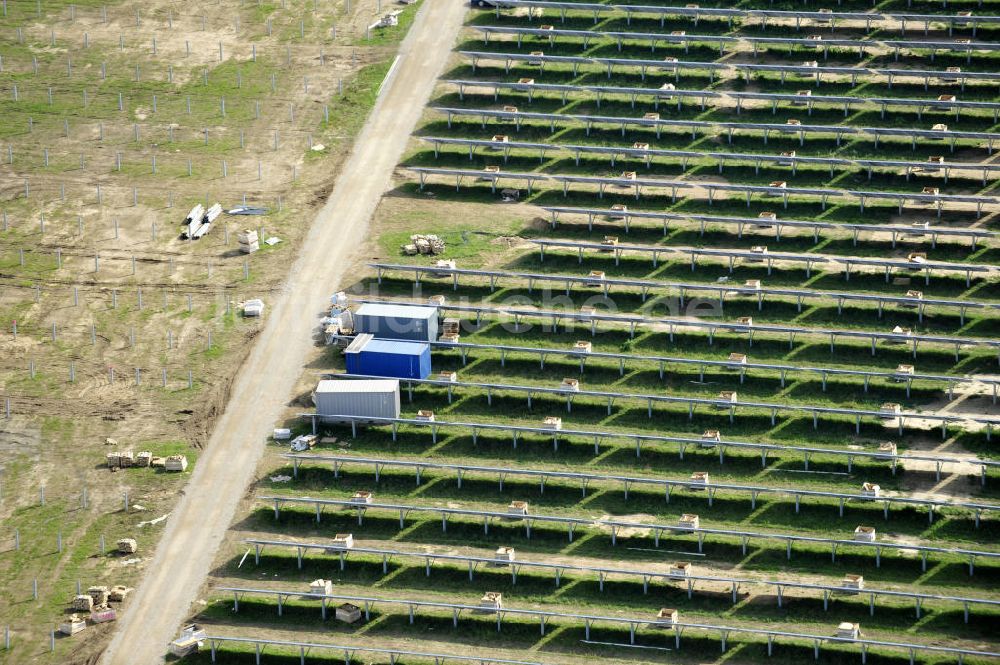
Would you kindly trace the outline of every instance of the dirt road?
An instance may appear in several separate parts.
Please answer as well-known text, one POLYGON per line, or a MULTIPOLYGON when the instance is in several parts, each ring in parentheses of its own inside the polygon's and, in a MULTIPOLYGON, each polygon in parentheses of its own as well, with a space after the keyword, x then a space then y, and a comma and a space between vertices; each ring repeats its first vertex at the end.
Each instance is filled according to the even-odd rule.
POLYGON ((203 585, 215 555, 262 454, 263 441, 287 401, 313 342, 312 336, 329 294, 335 291, 352 251, 362 242, 371 217, 451 50, 466 10, 461 0, 426 0, 402 45, 399 62, 366 124, 330 198, 314 222, 284 289, 269 306, 268 320, 234 386, 231 398, 168 524, 147 575, 128 608, 101 662, 110 665, 144 665, 162 662, 167 642, 172 639, 203 585))

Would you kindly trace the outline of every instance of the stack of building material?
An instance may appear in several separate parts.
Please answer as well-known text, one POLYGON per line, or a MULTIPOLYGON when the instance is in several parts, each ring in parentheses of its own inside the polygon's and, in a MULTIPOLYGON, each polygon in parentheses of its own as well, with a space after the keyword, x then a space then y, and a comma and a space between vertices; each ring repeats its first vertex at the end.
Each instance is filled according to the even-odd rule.
POLYGON ((698 529, 700 524, 700 517, 696 514, 682 514, 678 521, 678 526, 688 529, 698 529))
POLYGON ((347 623, 354 623, 360 620, 362 615, 361 610, 359 607, 349 603, 344 603, 336 608, 335 613, 335 618, 340 621, 347 623))
POLYGON ((245 254, 250 254, 259 250, 259 237, 256 230, 249 229, 245 229, 236 235, 240 251, 245 254))
POLYGON ((349 305, 349 299, 345 291, 339 291, 330 296, 330 301, 331 307, 342 310, 347 308, 349 305))
POLYGON ((542 427, 547 429, 558 430, 562 430, 562 419, 559 417, 552 416, 548 416, 543 419, 542 427))
POLYGON ((434 306, 443 306, 447 303, 447 299, 445 295, 435 295, 428 298, 428 304, 434 306))
POLYGON ((333 588, 331 580, 322 579, 318 579, 311 582, 310 587, 310 593, 314 594, 331 595, 333 588))
POLYGON ((527 501, 515 500, 511 501, 507 509, 507 514, 513 516, 522 517, 527 515, 529 505, 527 501))
POLYGON ((175 472, 182 472, 187 469, 188 463, 186 456, 182 455, 171 455, 166 458, 164 467, 166 471, 175 472))
POLYGON ((351 503, 362 504, 371 504, 373 501, 373 494, 371 491, 361 490, 353 493, 351 500, 350 498, 351 503))
POLYGON ((311 434, 301 435, 292 440, 290 447, 291 452, 306 452, 314 447, 318 439, 317 435, 311 434))
POLYGON ((112 469, 116 469, 121 466, 120 461, 121 457, 121 453, 117 451, 113 451, 106 454, 107 466, 112 469))
POLYGON ((171 655, 181 658, 196 652, 203 645, 203 641, 206 634, 197 624, 192 624, 184 627, 179 637, 172 641, 168 646, 168 650, 171 655))
POLYGON ((93 607, 102 607, 106 606, 108 600, 109 590, 107 586, 92 586, 88 588, 88 593, 92 599, 93 603, 93 607))
POLYGON ((155 468, 165 468, 166 464, 166 458, 162 457, 153 456, 150 461, 150 467, 155 468))
POLYGON ((192 225, 200 225, 205 213, 204 207, 200 204, 196 204, 185 218, 183 223, 186 229, 183 235, 186 237, 190 237, 192 225))
POLYGON ((753 326, 753 319, 750 315, 745 317, 738 317, 736 322, 740 325, 753 326))
POLYGON ((677 610, 672 608, 661 608, 658 613, 654 625, 658 627, 664 627, 669 628, 674 626, 678 621, 679 614, 677 610))
POLYGON ((64 635, 71 636, 83 631, 86 627, 86 621, 78 616, 77 614, 72 614, 63 622, 59 624, 59 632, 64 635))
POLYGON ((96 608, 90 613, 90 621, 95 624, 113 621, 117 620, 117 612, 114 608, 106 607, 96 608))
POLYGON ((705 471, 697 471, 691 474, 691 483, 690 488, 696 490, 705 489, 709 483, 709 473, 705 471))
POLYGON ((445 241, 436 235, 430 234, 415 234, 410 236, 410 243, 402 247, 404 253, 410 255, 422 254, 427 255, 436 255, 444 253, 446 246, 445 241))
POLYGON ((495 565, 504 566, 515 560, 515 549, 512 547, 501 546, 496 550, 495 557, 495 565))
POLYGON ((560 387, 562 390, 566 390, 576 392, 580 392, 580 383, 578 379, 572 378, 563 378, 560 387))
POLYGON ((883 417, 891 420, 896 418, 901 412, 901 405, 897 403, 887 403, 882 404, 879 410, 883 417))
POLYGON ((275 441, 283 441, 287 440, 291 438, 291 429, 287 428, 275 428, 272 435, 275 441))
POLYGON ((186 220, 186 230, 183 235, 188 239, 196 240, 202 237, 210 231, 212 223, 222 214, 223 210, 221 204, 216 203, 207 210, 201 217, 196 219, 189 216, 188 220, 186 220))
POLYGON ((75 595, 70 607, 75 611, 90 612, 94 607, 93 599, 90 595, 86 594, 75 595))
POLYGON ((345 549, 349 549, 353 548, 354 544, 353 534, 347 533, 337 533, 332 542, 332 546, 338 550, 345 549))
POLYGON ((246 317, 262 317, 265 307, 265 305, 261 299, 253 299, 243 302, 243 315, 246 317))
POLYGON ((435 418, 434 412, 430 410, 418 410, 415 419, 428 422, 434 422, 435 418))
POLYGON ((693 573, 693 568, 691 562, 675 562, 669 566, 669 573, 672 578, 683 578, 691 576, 693 573))
MULTIPOLYGON (((727 402, 731 404, 734 404, 738 402, 738 395, 736 391, 721 391, 718 395, 717 399, 723 402, 727 402)), ((721 409, 729 408, 724 405, 719 405, 715 408, 723 408, 721 409)))
POLYGON ((861 635, 860 626, 858 623, 842 622, 838 625, 836 637, 857 640, 861 635))
POLYGON ((344 343, 340 336, 348 336, 354 334, 353 319, 350 311, 342 311, 338 314, 325 317, 320 321, 324 326, 325 344, 331 345, 344 343))
POLYGON ((874 527, 860 525, 856 527, 854 534, 854 540, 862 542, 874 542, 876 539, 876 531, 874 527))
POLYGON ((137 552, 137 540, 130 538, 122 538, 117 541, 118 552, 122 554, 133 554, 137 552))
POLYGON ((149 451, 140 451, 136 456, 135 461, 135 465, 139 467, 149 467, 152 459, 152 453, 149 451))
POLYGON ((895 458, 897 454, 897 445, 892 442, 884 442, 879 444, 878 455, 878 459, 888 459, 895 458))
POLYGON ((709 429, 711 430, 705 430, 701 436, 701 447, 713 447, 721 441, 721 434, 719 430, 709 429))
POLYGON ((864 588, 864 578, 862 575, 854 574, 846 574, 842 582, 842 586, 846 589, 851 590, 860 590, 864 588))
POLYGON ((453 371, 440 371, 437 378, 441 381, 453 382, 457 382, 457 372, 453 371))
POLYGON ((440 259, 435 262, 435 268, 442 269, 453 269, 457 268, 457 262, 453 259, 440 259))
POLYGON ((487 165, 483 170, 483 172, 488 175, 480 176, 479 180, 489 182, 493 180, 493 174, 499 174, 501 170, 499 166, 493 165, 487 165))
POLYGON ((610 220, 620 220, 625 219, 625 214, 628 210, 627 205, 621 204, 615 204, 610 207, 611 213, 606 217, 610 220))
POLYGON ((451 317, 444 319, 442 323, 440 341, 444 341, 455 342, 459 341, 460 335, 460 319, 451 317))
POLYGON ((481 611, 490 612, 496 612, 502 608, 502 593, 498 592, 486 592, 480 600, 479 607, 481 611))
POLYGON ((129 450, 121 452, 119 460, 120 466, 122 468, 129 468, 135 465, 134 454, 132 450, 129 450))
POLYGON ((122 585, 114 585, 109 592, 109 600, 115 602, 124 602, 127 597, 133 590, 133 588, 122 585))
POLYGON ((865 498, 879 498, 881 489, 879 485, 868 482, 864 482, 861 487, 861 493, 865 498))
POLYGON ((755 226, 760 229, 769 229, 773 225, 768 222, 773 222, 777 220, 777 214, 771 211, 767 211, 758 213, 758 222, 755 226))
POLYGON ((581 354, 586 353, 588 354, 592 352, 592 342, 585 340, 581 340, 575 342, 573 350, 581 354))
POLYGON ((205 223, 210 224, 214 222, 222 213, 223 209, 220 203, 217 202, 206 211, 203 220, 205 223))

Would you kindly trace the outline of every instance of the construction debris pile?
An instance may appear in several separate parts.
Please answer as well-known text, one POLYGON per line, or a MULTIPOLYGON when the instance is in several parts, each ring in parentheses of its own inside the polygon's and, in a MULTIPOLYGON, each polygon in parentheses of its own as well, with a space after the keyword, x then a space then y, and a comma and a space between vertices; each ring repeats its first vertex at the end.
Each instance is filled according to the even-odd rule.
POLYGON ((446 247, 445 241, 436 235, 430 234, 415 234, 410 236, 410 243, 402 246, 402 250, 405 255, 436 255, 444 253, 446 247))

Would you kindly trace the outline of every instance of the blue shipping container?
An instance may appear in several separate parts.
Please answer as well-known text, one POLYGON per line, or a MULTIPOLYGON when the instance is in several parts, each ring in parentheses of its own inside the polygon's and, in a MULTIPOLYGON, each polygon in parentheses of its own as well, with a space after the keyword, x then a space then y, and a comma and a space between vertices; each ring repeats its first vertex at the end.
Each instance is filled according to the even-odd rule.
POLYGON ((428 378, 431 372, 431 357, 429 344, 403 341, 395 341, 374 339, 369 333, 357 336, 344 351, 347 371, 349 374, 387 377, 423 379, 428 378))
POLYGON ((357 333, 368 333, 379 339, 407 340, 425 342, 436 341, 438 336, 438 307, 389 304, 383 303, 364 303, 353 313, 354 327, 357 333))

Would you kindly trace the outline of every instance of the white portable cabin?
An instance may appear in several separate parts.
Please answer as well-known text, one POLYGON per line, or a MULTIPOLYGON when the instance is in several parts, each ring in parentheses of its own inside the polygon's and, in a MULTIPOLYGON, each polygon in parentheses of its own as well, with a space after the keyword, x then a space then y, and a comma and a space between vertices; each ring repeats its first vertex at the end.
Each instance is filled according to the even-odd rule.
POLYGON ((400 402, 399 381, 395 379, 356 379, 352 380, 323 380, 318 383, 315 393, 316 412, 324 422, 337 421, 337 416, 389 418, 398 418, 400 414, 400 402))

